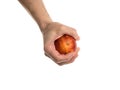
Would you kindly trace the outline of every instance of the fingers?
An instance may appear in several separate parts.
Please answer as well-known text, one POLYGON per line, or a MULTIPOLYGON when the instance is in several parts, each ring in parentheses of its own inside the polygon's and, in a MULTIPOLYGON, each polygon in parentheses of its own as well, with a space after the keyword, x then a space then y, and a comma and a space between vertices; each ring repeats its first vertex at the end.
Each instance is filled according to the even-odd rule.
POLYGON ((62 55, 57 51, 56 50, 54 46, 54 43, 53 43, 47 47, 45 47, 45 54, 49 57, 53 59, 56 63, 60 63, 64 61, 65 62, 66 61, 74 55, 71 53, 70 53, 66 55, 62 55))
POLYGON ((72 28, 68 29, 70 30, 67 30, 69 35, 73 36, 76 40, 80 40, 80 38, 78 34, 77 33, 76 29, 72 28))
POLYGON ((74 62, 77 57, 78 57, 78 53, 80 49, 81 48, 77 48, 75 52, 71 53, 72 54, 71 58, 69 55, 71 54, 68 54, 68 57, 66 54, 67 59, 64 58, 63 60, 58 60, 58 62, 56 61, 57 64, 61 66, 62 65, 68 64, 74 62), (64 61, 64 59, 65 59, 65 60, 64 61))
POLYGON ((59 66, 63 65, 73 63, 78 56, 79 55, 76 55, 72 57, 72 59, 67 62, 58 63, 58 65, 61 65, 59 66))
POLYGON ((68 61, 64 62, 58 63, 58 65, 62 65, 69 64, 75 61, 75 60, 78 56, 78 51, 79 53, 80 48, 77 48, 77 49, 74 56, 68 61))
POLYGON ((66 26, 61 26, 61 30, 58 31, 59 36, 60 35, 67 34, 73 36, 76 40, 80 40, 80 38, 78 34, 77 33, 76 29, 66 26))
POLYGON ((61 54, 60 54, 56 51, 52 51, 50 54, 54 59, 55 62, 58 63, 66 62, 70 60, 74 55, 73 53, 65 54, 67 55, 61 54))
POLYGON ((78 55, 78 53, 80 49, 81 48, 77 48, 76 51, 65 55, 63 54, 64 55, 60 54, 57 50, 56 52, 55 46, 54 48, 53 45, 48 47, 50 48, 46 50, 49 50, 47 51, 46 51, 45 55, 52 59, 53 61, 59 65, 64 65, 65 64, 72 63, 78 55))

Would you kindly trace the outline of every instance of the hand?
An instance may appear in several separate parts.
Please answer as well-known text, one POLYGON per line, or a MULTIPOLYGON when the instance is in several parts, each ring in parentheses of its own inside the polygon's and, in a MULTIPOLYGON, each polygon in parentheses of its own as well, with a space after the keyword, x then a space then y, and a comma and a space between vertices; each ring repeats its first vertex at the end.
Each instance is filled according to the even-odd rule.
POLYGON ((59 53, 55 48, 54 43, 55 40, 65 34, 71 35, 72 36, 77 40, 79 40, 79 37, 75 29, 72 28, 56 22, 52 22, 48 24, 45 28, 42 33, 43 33, 44 47, 45 55, 52 59, 53 61, 59 65, 63 65, 65 64, 72 63, 78 55, 78 52, 80 48, 78 46, 74 52, 64 55, 59 53))

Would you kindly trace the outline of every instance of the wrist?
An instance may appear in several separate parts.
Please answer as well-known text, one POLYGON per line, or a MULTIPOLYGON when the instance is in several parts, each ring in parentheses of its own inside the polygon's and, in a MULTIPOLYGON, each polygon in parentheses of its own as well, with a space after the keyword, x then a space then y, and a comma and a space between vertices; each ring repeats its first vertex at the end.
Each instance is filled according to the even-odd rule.
POLYGON ((38 24, 41 31, 43 34, 45 32, 46 28, 48 25, 49 24, 53 22, 50 18, 49 20, 39 22, 38 24))

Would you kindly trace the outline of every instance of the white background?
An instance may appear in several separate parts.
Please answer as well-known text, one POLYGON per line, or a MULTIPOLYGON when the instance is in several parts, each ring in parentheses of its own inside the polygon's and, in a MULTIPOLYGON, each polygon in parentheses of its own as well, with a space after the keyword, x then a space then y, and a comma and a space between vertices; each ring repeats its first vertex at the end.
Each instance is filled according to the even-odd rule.
POLYGON ((54 21, 57 21, 70 26, 76 28, 81 39, 78 43, 78 45, 81 49, 79 53, 79 56, 74 63, 68 65, 60 66, 56 65, 52 60, 44 56, 42 35, 36 23, 21 5, 15 0, 1 0, 0 5, 0 90, 120 90, 120 4, 119 0, 44 0, 45 5, 50 15, 54 21))

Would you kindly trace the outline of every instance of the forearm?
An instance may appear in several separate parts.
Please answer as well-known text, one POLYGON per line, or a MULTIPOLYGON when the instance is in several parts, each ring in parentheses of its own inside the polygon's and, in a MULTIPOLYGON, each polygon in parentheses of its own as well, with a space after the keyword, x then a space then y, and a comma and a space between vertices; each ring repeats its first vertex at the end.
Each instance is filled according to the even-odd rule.
POLYGON ((49 15, 48 14, 47 10, 46 10, 44 5, 42 1, 43 0, 18 0, 30 13, 33 17, 41 29, 42 33, 43 32, 47 24, 49 24, 51 21, 52 23, 52 21, 49 15))

